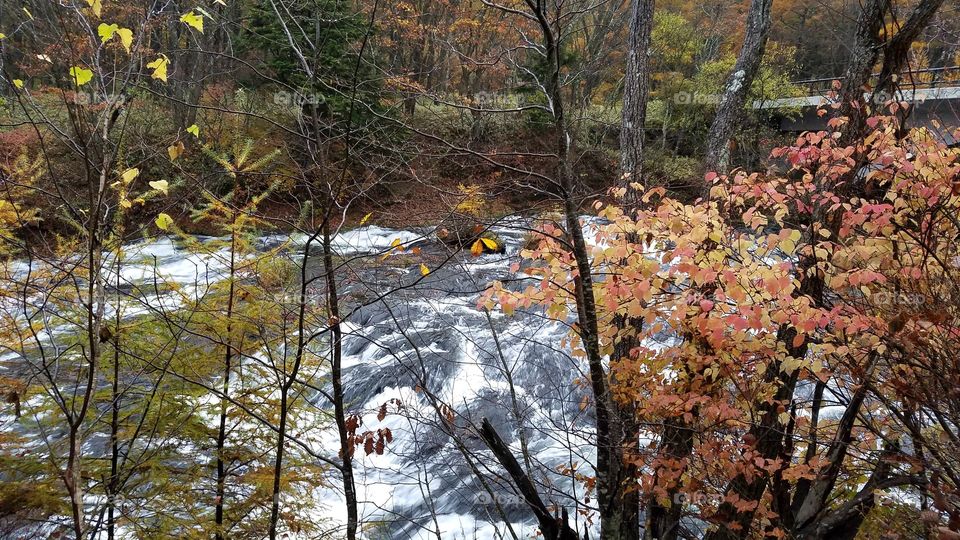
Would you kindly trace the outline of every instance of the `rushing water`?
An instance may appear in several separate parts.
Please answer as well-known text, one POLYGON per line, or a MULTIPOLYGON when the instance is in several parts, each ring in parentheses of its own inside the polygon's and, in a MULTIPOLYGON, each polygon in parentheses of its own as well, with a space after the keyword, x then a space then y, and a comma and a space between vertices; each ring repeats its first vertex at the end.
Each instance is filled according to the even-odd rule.
MULTIPOLYGON (((342 286, 344 305, 344 384, 350 412, 363 414, 363 425, 374 429, 389 427, 395 438, 382 455, 356 453, 361 522, 368 538, 470 538, 529 537, 536 531, 532 516, 474 430, 484 417, 490 420, 537 482, 544 502, 567 509, 579 530, 589 527, 580 511, 588 510, 592 501, 571 478, 572 467, 580 474, 592 475, 592 410, 581 406, 584 390, 576 381, 585 378, 584 366, 560 345, 569 328, 533 309, 510 316, 477 308, 478 297, 492 280, 502 280, 512 287, 526 287, 529 275, 510 272, 526 235, 524 221, 514 221, 493 228, 506 245, 506 254, 449 253, 428 230, 395 230, 374 226, 362 227, 337 236, 334 243, 341 260, 356 260, 342 286), (362 264, 366 259, 379 261, 397 239, 407 248, 419 247, 423 256, 398 259, 391 264, 362 264), (454 409, 454 426, 438 420, 439 402, 454 409), (424 277, 420 273, 419 260, 444 261, 424 277), (391 413, 381 421, 376 416, 384 403, 391 403, 391 413)), ((190 294, 202 294, 209 284, 225 277, 227 253, 214 250, 203 256, 165 238, 127 246, 119 282, 131 287, 157 279, 177 283, 190 294)), ((338 475, 332 474, 329 485, 313 492, 325 517, 342 524, 345 513, 338 475)), ((339 441, 334 427, 318 427, 308 438, 315 451, 336 457, 339 441)), ((176 309, 176 299, 158 290, 141 297, 140 305, 176 309)), ((319 392, 306 398, 319 411, 331 408, 319 392)), ((288 239, 279 236, 265 236, 258 243, 264 250, 288 239)), ((124 316, 132 316, 148 308, 126 307, 124 316)), ((7 358, 3 370, 16 360, 7 358)), ((56 331, 46 338, 55 342, 56 331)))
MULTIPOLYGON (((433 271, 416 286, 389 294, 383 300, 361 308, 347 320, 349 332, 344 342, 344 379, 349 402, 357 409, 369 411, 364 418, 365 425, 390 427, 396 437, 385 454, 360 457, 358 480, 364 522, 385 521, 381 531, 388 538, 485 538, 510 537, 507 521, 521 539, 534 533, 531 514, 509 484, 499 478, 502 472, 472 428, 488 417, 522 461, 521 434, 523 430, 534 478, 540 483, 544 500, 572 511, 585 503, 580 488, 557 469, 592 462, 590 439, 592 419, 581 408, 582 390, 574 381, 584 376, 581 365, 559 347, 568 328, 533 311, 509 316, 477 308, 479 293, 494 279, 525 287, 524 274, 510 272, 524 238, 523 223, 493 229, 507 245, 506 254, 460 255, 433 271), (439 420, 427 394, 456 409, 456 428, 452 431, 439 420), (405 410, 378 423, 375 413, 382 403, 399 399, 405 410)), ((418 242, 406 232, 370 228, 355 231, 339 245, 341 252, 375 252, 395 238, 418 242)), ((391 290, 407 279, 420 277, 417 265, 390 276, 374 276, 362 280, 364 289, 374 282, 372 294, 391 290)), ((338 494, 328 493, 330 516, 343 515, 338 494)), ((335 445, 335 433, 329 433, 328 444, 335 445)), ((430 251, 430 241, 422 242, 423 250, 430 251)))

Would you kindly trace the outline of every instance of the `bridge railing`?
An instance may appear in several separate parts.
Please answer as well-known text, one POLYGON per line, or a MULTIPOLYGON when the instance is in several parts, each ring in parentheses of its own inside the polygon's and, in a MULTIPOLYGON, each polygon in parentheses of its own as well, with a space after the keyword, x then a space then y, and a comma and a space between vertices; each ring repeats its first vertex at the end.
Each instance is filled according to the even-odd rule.
MULTIPOLYGON (((944 86, 960 86, 960 66, 948 66, 908 71, 901 74, 900 88, 904 90, 915 88, 934 88, 944 86)), ((833 81, 838 80, 842 83, 845 77, 833 77, 829 78, 808 79, 793 81, 792 84, 799 87, 808 95, 823 95, 832 90, 833 81)), ((879 73, 871 74, 869 81, 870 86, 873 87, 878 83, 879 73)))

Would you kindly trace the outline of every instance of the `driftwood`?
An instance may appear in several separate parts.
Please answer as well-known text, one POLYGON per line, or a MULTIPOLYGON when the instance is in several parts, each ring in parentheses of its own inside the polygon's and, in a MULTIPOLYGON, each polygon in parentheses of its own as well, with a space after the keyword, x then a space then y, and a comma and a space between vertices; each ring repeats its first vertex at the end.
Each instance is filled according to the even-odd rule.
POLYGON ((523 497, 528 507, 532 510, 538 521, 544 540, 580 540, 578 533, 568 525, 569 516, 566 509, 562 509, 561 516, 551 515, 536 489, 532 481, 526 474, 507 445, 499 435, 488 419, 484 418, 481 426, 480 435, 494 455, 513 481, 523 497))

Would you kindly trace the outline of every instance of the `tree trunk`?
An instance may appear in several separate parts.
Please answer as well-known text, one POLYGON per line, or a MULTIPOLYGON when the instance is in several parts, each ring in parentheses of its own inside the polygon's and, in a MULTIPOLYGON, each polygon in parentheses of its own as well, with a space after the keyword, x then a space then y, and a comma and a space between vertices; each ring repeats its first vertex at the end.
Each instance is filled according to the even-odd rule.
POLYGON ((867 114, 864 96, 872 70, 878 59, 883 45, 884 18, 890 7, 890 0, 869 0, 862 10, 858 19, 855 43, 843 81, 840 93, 841 106, 838 113, 848 118, 849 122, 844 130, 840 145, 845 146, 861 138, 867 114))
POLYGON ((655 0, 633 0, 632 5, 628 53, 624 83, 622 117, 620 136, 620 181, 627 189, 629 195, 632 191, 629 184, 633 182, 643 183, 643 156, 645 133, 644 129, 649 89, 650 69, 650 58, 649 53, 654 14, 655 0))
MULTIPOLYGON (((102 158, 101 168, 98 172, 89 167, 91 156, 90 147, 84 147, 84 162, 87 168, 86 172, 88 205, 91 209, 89 220, 84 224, 87 237, 85 259, 88 266, 89 275, 82 300, 84 309, 85 322, 86 362, 85 386, 79 396, 75 393, 72 401, 62 403, 67 417, 69 446, 66 466, 63 475, 64 484, 69 495, 73 529, 77 540, 83 539, 85 533, 84 526, 83 477, 81 470, 82 446, 82 428, 94 396, 97 370, 102 351, 102 336, 105 302, 105 289, 103 279, 103 239, 105 232, 101 211, 106 203, 107 180, 109 173, 106 152, 102 158)), ((104 122, 99 142, 107 141, 109 124, 104 122)), ((83 134, 78 130, 78 135, 82 138, 83 134)))
POLYGON ((273 475, 271 514, 269 530, 269 536, 270 540, 276 540, 277 536, 277 529, 279 518, 279 503, 281 491, 281 481, 288 410, 288 387, 285 381, 281 387, 280 414, 276 452, 273 475))
POLYGON ((235 286, 237 235, 237 217, 235 213, 232 222, 228 294, 227 305, 226 350, 224 356, 224 369, 218 434, 216 444, 217 468, 217 477, 215 507, 215 540, 222 540, 224 536, 224 508, 226 473, 226 465, 224 459, 228 405, 228 395, 233 356, 232 331, 232 321, 235 298, 235 286))
POLYGON ((921 0, 911 12, 906 22, 888 42, 884 49, 884 59, 878 80, 876 91, 891 94, 899 81, 898 76, 903 69, 907 67, 909 53, 912 45, 926 27, 943 4, 945 0, 921 0))
MULTIPOLYGON (((755 402, 754 407, 758 412, 759 422, 751 426, 749 433, 754 441, 756 452, 765 459, 774 459, 782 456, 785 443, 784 436, 786 425, 780 420, 778 407, 782 405, 790 411, 798 377, 798 371, 788 374, 784 372, 780 361, 776 361, 766 368, 764 379, 768 384, 777 384, 777 389, 772 398, 755 402)), ((706 536, 706 540, 724 540, 743 539, 749 537, 756 509, 742 511, 729 502, 723 502, 716 513, 717 522, 738 525, 737 531, 725 526, 713 531, 706 536)), ((727 495, 735 495, 742 501, 760 501, 770 479, 769 475, 763 472, 749 477, 741 473, 731 481, 726 490, 727 495)), ((798 263, 797 275, 801 277, 800 285, 795 294, 810 298, 815 305, 822 306, 824 286, 823 278, 816 274, 811 275, 806 271, 817 263, 814 257, 803 256, 798 263)), ((782 325, 778 331, 778 340, 783 346, 788 358, 806 358, 809 343, 805 340, 798 345, 793 342, 798 332, 791 325, 782 325)), ((839 224, 835 221, 823 219, 834 236, 839 224)))
POLYGON ((341 468, 347 511, 346 536, 348 540, 356 540, 358 524, 358 505, 352 463, 353 444, 348 434, 344 391, 342 381, 342 329, 340 319, 338 292, 334 267, 333 252, 329 223, 325 217, 323 227, 323 265, 326 278, 327 296, 327 303, 331 324, 331 350, 332 356, 331 379, 333 395, 334 414, 340 440, 341 468))
POLYGON ((853 441, 853 431, 856 422, 859 417, 862 404, 867 397, 868 383, 878 361, 877 354, 873 353, 870 357, 864 378, 848 403, 836 429, 836 434, 832 443, 824 457, 827 463, 819 472, 816 478, 804 494, 804 499, 796 504, 795 526, 799 529, 805 528, 819 518, 826 509, 829 497, 840 474, 842 465, 847 453, 848 446, 853 441))
POLYGON ((631 540, 639 537, 639 505, 637 491, 628 489, 633 478, 627 478, 623 457, 626 449, 637 444, 630 433, 623 434, 616 417, 616 408, 608 391, 607 374, 600 351, 598 323, 593 287, 591 262, 579 218, 580 208, 577 197, 579 189, 574 173, 571 155, 572 136, 565 117, 564 98, 560 85, 561 57, 560 43, 542 9, 536 8, 534 12, 540 25, 544 41, 544 46, 551 69, 545 89, 552 105, 557 149, 557 181, 564 207, 564 219, 577 270, 575 281, 575 298, 579 331, 587 358, 596 416, 597 444, 596 472, 597 478, 597 492, 601 526, 600 540, 631 540))
MULTIPOLYGON (((751 427, 749 432, 755 442, 757 452, 765 459, 773 459, 781 455, 784 443, 783 436, 785 425, 779 421, 778 405, 791 402, 797 381, 797 371, 790 375, 783 373, 780 366, 778 362, 767 369, 765 379, 769 383, 777 381, 778 389, 771 400, 758 404, 759 422, 751 427)), ((716 518, 721 523, 738 526, 736 530, 724 524, 706 536, 706 540, 725 540, 744 539, 749 537, 756 509, 748 510, 741 510, 729 502, 723 502, 718 510, 716 518)), ((760 501, 769 481, 768 475, 763 473, 748 477, 742 474, 735 477, 726 490, 728 496, 733 494, 743 501, 760 501)), ((808 349, 805 343, 797 347, 788 347, 788 354, 795 358, 802 358, 808 349)), ((792 328, 781 329, 781 343, 791 343, 796 331, 792 328)))
MULTIPOLYGON (((645 532, 644 536, 645 540, 674 540, 678 538, 680 530, 680 519, 682 515, 682 505, 673 499, 678 493, 676 486, 666 490, 669 499, 666 504, 661 503, 651 494, 646 497, 647 511, 645 532)), ((663 424, 663 441, 657 455, 671 459, 681 461, 687 459, 692 452, 694 441, 694 430, 680 417, 676 417, 669 425, 663 424)), ((658 475, 658 471, 653 474, 658 475)))
MULTIPOLYGON (((113 540, 115 536, 115 518, 116 498, 119 485, 119 427, 120 405, 121 396, 119 390, 120 366, 120 342, 121 310, 117 308, 115 320, 116 330, 113 337, 113 347, 114 351, 113 358, 113 378, 111 388, 111 404, 110 437, 111 446, 110 455, 110 477, 107 483, 107 540, 113 540)), ((117 291, 121 291, 121 252, 117 249, 116 256, 116 285, 117 291)), ((120 306, 120 297, 118 292, 117 305, 120 306)))
POLYGON ((551 515, 547 507, 542 500, 533 483, 514 456, 509 447, 502 439, 488 419, 483 418, 480 433, 481 437, 507 472, 527 504, 537 518, 542 536, 546 540, 579 540, 579 534, 569 526, 566 509, 563 509, 563 517, 559 519, 551 515))
POLYGON ((842 143, 849 144, 861 140, 864 134, 866 119, 873 108, 874 112, 890 99, 894 99, 898 87, 900 72, 906 67, 911 46, 943 4, 943 0, 922 0, 911 12, 906 22, 893 36, 884 41, 885 17, 890 8, 890 0, 871 0, 859 17, 856 43, 852 57, 843 82, 840 114, 848 118, 849 122, 844 132, 842 143), (884 59, 869 108, 863 93, 870 90, 869 83, 873 68, 882 54, 884 59))
POLYGON ((744 107, 753 81, 760 68, 771 23, 771 12, 772 0, 752 0, 750 6, 743 44, 732 72, 726 81, 720 103, 709 132, 706 162, 706 170, 724 172, 729 164, 729 142, 742 117, 744 107))
POLYGON ((81 490, 80 451, 81 442, 78 427, 71 422, 68 439, 69 445, 67 464, 64 474, 64 480, 70 500, 71 513, 73 530, 76 539, 81 540, 84 535, 84 529, 83 522, 84 516, 81 490))

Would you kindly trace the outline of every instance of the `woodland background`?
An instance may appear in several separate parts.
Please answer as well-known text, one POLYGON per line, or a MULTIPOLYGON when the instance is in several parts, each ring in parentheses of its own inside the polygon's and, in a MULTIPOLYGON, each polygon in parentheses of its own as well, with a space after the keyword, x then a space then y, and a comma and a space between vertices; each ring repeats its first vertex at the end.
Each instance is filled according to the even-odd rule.
MULTIPOLYGON (((960 366, 958 358, 960 199, 955 125, 913 126, 903 92, 917 86, 960 86, 960 6, 950 0, 787 1, 565 0, 467 1, 213 0, 209 1, 0 0, 0 389, 0 535, 7 537, 452 538, 429 479, 416 481, 425 503, 416 517, 367 513, 359 471, 375 470, 377 456, 426 454, 432 445, 394 427, 428 425, 471 480, 453 491, 486 493, 496 502, 481 537, 604 538, 960 538, 960 366), (491 335, 480 380, 496 382, 498 414, 457 403, 443 394, 444 358, 434 371, 415 323, 395 311, 422 298, 460 297, 491 335), (571 375, 554 387, 577 419, 546 426, 534 411, 552 407, 528 392, 521 378, 537 359, 527 354, 506 362, 515 334, 499 335, 508 320, 530 325, 522 338, 556 351, 571 375), (823 132, 784 133, 779 122, 803 111, 753 107, 754 102, 822 94, 823 132), (358 371, 350 351, 361 338, 404 371, 358 371), (403 339, 402 349, 362 331, 373 311, 403 339), (566 437, 567 456, 557 463, 537 455, 539 441, 566 437), (371 392, 378 401, 358 398, 364 380, 389 380, 408 393, 371 392), (173 254, 205 270, 178 275, 173 254), (563 330, 540 333, 535 320, 563 330), (480 277, 464 268, 488 263, 480 277)), ((463 330, 439 316, 427 322, 463 330)))

